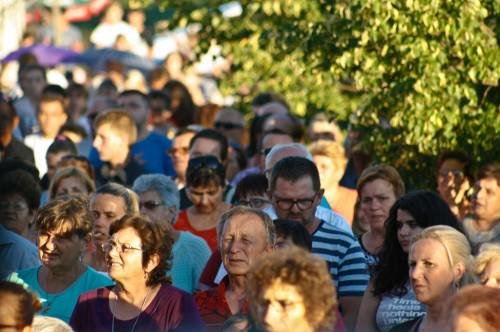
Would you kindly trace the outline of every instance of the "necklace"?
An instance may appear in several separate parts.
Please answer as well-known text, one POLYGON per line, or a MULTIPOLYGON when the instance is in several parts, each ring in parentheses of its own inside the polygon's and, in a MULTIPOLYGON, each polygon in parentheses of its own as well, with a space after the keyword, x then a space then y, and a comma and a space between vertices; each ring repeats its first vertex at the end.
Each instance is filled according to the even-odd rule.
MULTIPOLYGON (((131 332, 133 332, 137 324, 142 313, 143 308, 146 301, 152 288, 148 288, 148 290, 141 305, 139 313, 132 327, 131 332)), ((115 292, 115 296, 116 298, 115 302, 113 306, 112 317, 113 315, 112 322, 112 327, 111 331, 114 332, 115 320, 115 313, 117 312, 116 307, 118 300, 117 292, 115 292)))

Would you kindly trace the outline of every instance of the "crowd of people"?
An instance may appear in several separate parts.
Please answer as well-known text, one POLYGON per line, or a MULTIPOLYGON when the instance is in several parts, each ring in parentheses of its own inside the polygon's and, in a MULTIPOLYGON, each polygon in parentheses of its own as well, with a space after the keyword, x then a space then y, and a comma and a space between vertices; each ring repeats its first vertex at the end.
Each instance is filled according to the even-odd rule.
MULTIPOLYGON (((183 64, 187 55, 178 50, 151 72, 148 80, 128 80, 131 70, 112 61, 91 79, 79 83, 76 75, 68 75, 67 87, 50 81, 46 70, 32 54, 20 59, 17 80, 20 95, 3 87, 0 103, 0 311, 0 329, 47 331, 316 331, 386 332, 391 331, 499 331, 500 321, 500 161, 476 166, 462 151, 444 151, 436 158, 435 187, 409 191, 395 165, 376 164, 357 147, 359 133, 342 130, 333 119, 321 113, 306 121, 294 115, 288 102, 273 92, 260 92, 252 101, 249 114, 233 107, 212 104, 218 89, 207 89, 215 79, 195 80, 183 64)), ((113 2, 89 40, 97 47, 111 47, 145 56, 151 51, 140 10, 129 13, 139 29, 122 21, 123 9, 113 2)), ((79 36, 69 27, 67 38, 79 36)))

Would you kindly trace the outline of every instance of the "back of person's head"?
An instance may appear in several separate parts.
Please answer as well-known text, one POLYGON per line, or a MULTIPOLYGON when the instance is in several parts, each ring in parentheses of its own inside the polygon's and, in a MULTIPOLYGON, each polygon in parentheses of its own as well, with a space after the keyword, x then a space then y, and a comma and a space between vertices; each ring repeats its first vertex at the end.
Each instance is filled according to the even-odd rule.
POLYGON ((149 191, 156 191, 159 195, 163 204, 168 207, 172 206, 176 206, 176 212, 180 207, 180 196, 179 191, 175 182, 169 177, 165 175, 161 174, 146 174, 138 177, 134 182, 132 188, 133 191, 139 194, 149 191))
POLYGON ((41 305, 36 295, 28 291, 21 285, 7 281, 0 281, 0 303, 3 303, 0 307, 0 328, 10 331, 22 331, 25 327, 29 327, 33 324, 34 315, 41 309, 41 305))
POLYGON ((277 238, 288 239, 296 246, 301 248, 310 252, 312 251, 312 238, 310 234, 306 228, 303 224, 295 221, 284 219, 280 218, 273 220, 276 230, 276 234, 277 238))
POLYGON ((128 138, 129 146, 136 142, 137 138, 137 128, 135 124, 134 120, 129 114, 122 110, 115 109, 104 112, 98 115, 94 122, 94 126, 96 130, 100 127, 104 125, 108 125, 110 130, 111 130, 117 134, 128 138))
POLYGON ((285 157, 293 156, 297 157, 301 157, 307 159, 311 161, 313 160, 312 155, 309 151, 306 146, 300 143, 289 143, 285 144, 278 144, 272 147, 268 153, 265 158, 265 165, 266 169, 270 169, 280 160, 285 157))
POLYGON ((450 319, 450 323, 452 331, 465 331, 465 322, 468 321, 467 330, 479 332, 498 332, 500 325, 500 317, 499 313, 500 303, 500 289, 477 285, 469 285, 460 290, 450 301, 445 311, 450 319))
POLYGON ((237 185, 235 191, 235 199, 241 199, 253 195, 257 196, 261 196, 266 194, 268 187, 268 182, 267 177, 263 174, 250 174, 241 179, 237 185))
POLYGON ((73 329, 67 324, 63 321, 57 318, 48 316, 42 316, 38 315, 34 317, 32 326, 33 332, 73 332, 73 329))
POLYGON ((74 143, 78 143, 79 141, 72 140, 73 136, 76 136, 80 141, 88 137, 87 133, 83 127, 76 123, 72 122, 66 122, 59 130, 59 135, 63 135, 66 136, 71 139, 74 143))
POLYGON ((361 195, 362 190, 365 185, 370 182, 380 179, 384 180, 388 182, 392 185, 395 197, 398 198, 402 196, 405 192, 405 185, 401 177, 395 168, 391 166, 384 164, 378 164, 367 168, 363 171, 357 182, 357 187, 358 195, 361 195))
POLYGON ((18 117, 16 112, 12 104, 6 100, 0 99, 0 137, 4 136, 9 130, 12 131, 14 130, 14 123, 17 117, 18 117))
POLYGON ((275 189, 278 178, 294 183, 305 177, 310 177, 312 182, 313 190, 318 191, 321 189, 319 174, 317 167, 313 162, 305 158, 291 156, 293 157, 287 157, 277 162, 272 169, 270 182, 269 186, 271 191, 275 189))
POLYGON ((500 162, 496 162, 494 163, 486 164, 478 170, 476 178, 476 182, 483 179, 492 178, 496 180, 498 186, 500 186, 500 162))
POLYGON ((290 109, 284 98, 281 96, 272 92, 262 92, 255 96, 251 103, 253 108, 261 107, 268 103, 275 102, 281 103, 286 109, 290 109))
POLYGON ((130 215, 139 213, 139 201, 137 195, 133 191, 122 185, 117 183, 109 182, 99 187, 95 192, 95 196, 100 194, 103 195, 107 194, 112 196, 121 197, 124 201, 126 208, 126 214, 130 215))
POLYGON ((61 135, 57 136, 53 143, 52 142, 47 150, 46 155, 51 154, 59 154, 63 153, 69 155, 77 155, 78 153, 77 147, 76 147, 75 143, 65 136, 61 135))
POLYGON ((219 145, 220 151, 220 155, 216 156, 222 163, 227 159, 228 151, 228 147, 229 147, 227 139, 224 135, 213 129, 203 129, 195 134, 195 136, 191 139, 189 147, 191 149, 197 140, 201 138, 208 139, 214 141, 219 145))

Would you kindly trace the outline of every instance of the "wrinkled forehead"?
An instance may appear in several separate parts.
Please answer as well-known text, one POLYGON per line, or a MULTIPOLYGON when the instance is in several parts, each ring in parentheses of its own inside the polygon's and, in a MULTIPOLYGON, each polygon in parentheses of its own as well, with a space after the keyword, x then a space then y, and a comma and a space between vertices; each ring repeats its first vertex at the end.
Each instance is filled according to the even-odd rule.
POLYGON ((257 216, 253 214, 247 213, 249 214, 242 214, 234 216, 228 220, 226 222, 223 229, 223 236, 232 235, 243 235, 250 236, 255 238, 259 238, 266 239, 266 230, 263 221, 257 216))

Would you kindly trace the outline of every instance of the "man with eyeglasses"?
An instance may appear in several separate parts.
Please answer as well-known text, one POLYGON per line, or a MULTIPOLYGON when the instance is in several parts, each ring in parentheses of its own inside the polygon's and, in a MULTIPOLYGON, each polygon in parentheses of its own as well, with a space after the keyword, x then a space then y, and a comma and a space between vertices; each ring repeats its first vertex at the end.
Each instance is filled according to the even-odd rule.
POLYGON ((174 181, 165 175, 157 174, 149 174, 138 177, 135 181, 132 188, 138 195, 139 199, 140 213, 149 217, 152 222, 163 225, 172 236, 174 240, 174 244, 172 250, 172 266, 170 272, 173 285, 190 293, 194 291, 200 276, 211 254, 211 250, 203 239, 189 232, 178 231, 173 228, 179 209, 179 193, 174 181))
POLYGON ((321 187, 318 170, 313 162, 305 158, 299 157, 286 157, 275 164, 272 170, 270 178, 270 196, 279 218, 287 219, 302 223, 312 236, 312 252, 321 257, 328 263, 330 273, 336 286, 342 313, 348 330, 353 330, 362 297, 368 282, 369 276, 366 259, 356 238, 351 234, 342 230, 335 226, 316 217, 315 212, 321 201, 324 191, 321 187))

